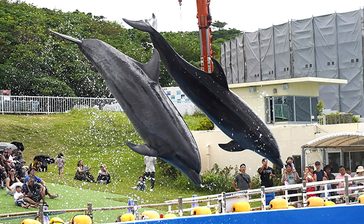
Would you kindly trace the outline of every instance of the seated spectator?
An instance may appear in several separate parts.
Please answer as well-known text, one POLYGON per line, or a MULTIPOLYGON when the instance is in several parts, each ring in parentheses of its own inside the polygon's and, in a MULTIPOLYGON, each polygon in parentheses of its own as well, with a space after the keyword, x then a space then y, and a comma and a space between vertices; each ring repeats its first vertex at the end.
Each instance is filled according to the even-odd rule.
POLYGON ((8 176, 5 180, 6 191, 8 195, 14 195, 16 188, 16 186, 22 186, 23 184, 15 175, 15 169, 13 168, 9 171, 8 176))
POLYGON ((16 188, 13 198, 14 196, 14 201, 16 205, 25 208, 34 207, 38 207, 38 204, 29 198, 24 196, 25 195, 21 192, 22 188, 21 186, 16 186, 16 188))
POLYGON ((1 162, 0 164, 0 188, 6 187, 5 186, 5 180, 7 177, 7 173, 5 167, 1 165, 1 162))
POLYGON ((146 189, 145 180, 144 176, 139 176, 138 181, 135 187, 133 187, 137 190, 144 191, 146 189))
POLYGON ((45 186, 44 188, 41 184, 37 183, 34 177, 30 177, 27 182, 23 184, 22 191, 25 197, 27 197, 36 203, 40 203, 42 200, 44 203, 45 190, 45 186))
POLYGON ((1 157, 1 158, 3 165, 5 168, 7 172, 12 168, 14 168, 14 161, 12 155, 11 156, 12 150, 9 148, 5 148, 7 149, 4 149, 3 153, 1 157))
POLYGON ((97 181, 98 183, 107 184, 111 182, 111 178, 109 172, 108 173, 107 168, 105 164, 102 164, 100 167, 100 169, 98 173, 97 181))
POLYGON ((74 179, 84 181, 91 182, 95 182, 94 179, 94 178, 90 172, 90 168, 86 166, 84 166, 83 161, 84 160, 79 160, 77 166, 76 173, 74 179))
POLYGON ((26 183, 31 179, 29 178, 33 178, 36 182, 37 183, 41 185, 43 188, 44 186, 45 195, 48 195, 50 199, 53 199, 58 197, 58 194, 54 195, 49 192, 47 186, 46 188, 46 184, 42 179, 35 175, 35 169, 33 168, 31 168, 29 172, 28 177, 27 175, 24 179, 24 183, 26 183))

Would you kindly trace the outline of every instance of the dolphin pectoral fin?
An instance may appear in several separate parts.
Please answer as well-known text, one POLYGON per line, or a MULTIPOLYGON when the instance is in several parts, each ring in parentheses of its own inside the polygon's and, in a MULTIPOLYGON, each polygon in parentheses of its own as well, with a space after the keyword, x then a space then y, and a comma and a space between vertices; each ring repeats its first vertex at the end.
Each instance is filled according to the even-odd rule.
POLYGON ((160 57, 159 52, 155 49, 153 49, 153 53, 152 57, 149 61, 148 63, 144 64, 141 63, 136 61, 136 62, 139 66, 146 74, 149 78, 158 83, 159 82, 160 66, 160 57))
POLYGON ((231 152, 242 151, 246 149, 244 148, 236 142, 233 140, 228 143, 226 144, 218 144, 220 148, 225 149, 223 150, 231 152))
POLYGON ((213 57, 212 59, 214 67, 214 70, 211 75, 212 75, 212 78, 218 83, 225 88, 228 89, 228 86, 225 74, 221 66, 218 61, 216 61, 213 57))
POLYGON ((146 145, 137 145, 130 142, 127 142, 126 145, 134 151, 142 155, 157 157, 158 156, 158 152, 155 150, 146 145))

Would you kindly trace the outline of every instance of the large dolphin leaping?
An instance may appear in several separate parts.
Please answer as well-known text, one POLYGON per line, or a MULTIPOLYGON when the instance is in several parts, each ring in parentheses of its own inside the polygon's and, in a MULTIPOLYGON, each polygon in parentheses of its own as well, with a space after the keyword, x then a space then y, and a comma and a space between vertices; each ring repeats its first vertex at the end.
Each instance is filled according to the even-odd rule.
POLYGON ((192 135, 183 119, 173 104, 164 93, 158 81, 160 61, 158 51, 154 50, 152 58, 147 64, 143 64, 127 56, 111 46, 97 39, 90 39, 80 40, 52 31, 55 34, 63 38, 76 43, 84 54, 96 67, 106 81, 106 83, 111 92, 120 104, 135 128, 146 144, 144 145, 136 145, 130 142, 126 144, 134 151, 143 155, 154 156, 158 157, 170 163, 187 175, 196 185, 200 184, 201 180, 199 175, 201 168, 200 156, 197 145, 192 135))
POLYGON ((160 34, 147 23, 143 21, 132 21, 124 19, 125 22, 134 28, 149 33, 154 46, 159 51, 161 58, 169 73, 174 79, 182 90, 223 132, 233 140, 226 144, 219 144, 220 147, 228 151, 241 151, 247 149, 252 150, 279 166, 283 167, 278 146, 270 131, 263 121, 242 101, 228 89, 226 77, 219 63, 213 59, 214 68, 214 72, 210 74, 200 70, 190 64, 177 54, 174 50, 160 34))

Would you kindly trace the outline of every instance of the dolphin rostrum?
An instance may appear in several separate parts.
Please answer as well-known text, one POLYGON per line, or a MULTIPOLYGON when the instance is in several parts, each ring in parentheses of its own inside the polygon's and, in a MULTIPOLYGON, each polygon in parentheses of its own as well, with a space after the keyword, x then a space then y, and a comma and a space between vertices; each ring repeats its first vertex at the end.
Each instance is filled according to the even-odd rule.
POLYGON ((103 76, 109 89, 121 106, 133 125, 144 141, 146 145, 138 145, 128 142, 127 145, 134 151, 143 155, 158 157, 170 163, 187 175, 197 186, 201 183, 200 174, 201 167, 200 156, 197 145, 192 135, 183 119, 173 104, 164 93, 159 83, 159 73, 160 59, 158 51, 154 49, 152 58, 147 64, 143 64, 133 59, 122 53, 113 47, 97 39, 91 39, 79 40, 63 34, 52 31, 55 34, 61 37, 77 44, 81 50, 103 76))
POLYGON ((200 70, 190 64, 174 51, 174 50, 161 35, 147 23, 143 21, 133 21, 122 19, 128 24, 134 28, 149 33, 154 46, 159 51, 161 58, 169 73, 174 79, 182 90, 224 133, 233 140, 226 144, 218 144, 221 148, 227 151, 240 151, 249 149, 268 159, 279 167, 283 167, 278 146, 271 132, 265 124, 242 100, 229 90, 225 75, 219 63, 213 59, 214 71, 210 74, 200 70))

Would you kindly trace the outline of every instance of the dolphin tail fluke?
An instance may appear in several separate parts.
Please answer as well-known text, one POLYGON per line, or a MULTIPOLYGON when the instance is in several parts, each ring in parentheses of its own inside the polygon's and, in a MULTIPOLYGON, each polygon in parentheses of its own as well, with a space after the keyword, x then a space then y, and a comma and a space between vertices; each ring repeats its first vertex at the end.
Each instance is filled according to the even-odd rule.
POLYGON ((130 142, 127 142, 126 144, 129 148, 138 153, 142 155, 157 157, 158 155, 157 151, 153 149, 146 145, 137 145, 130 142))
POLYGON ((48 30, 57 36, 61 37, 63 39, 73 42, 77 44, 82 44, 82 41, 76 38, 63 34, 56 32, 52 30, 48 30))
POLYGON ((155 31, 153 27, 148 23, 142 20, 136 21, 134 21, 123 18, 124 22, 126 23, 132 27, 141 31, 142 31, 150 33, 155 31))
POLYGON ((246 149, 244 148, 242 148, 242 146, 238 144, 238 143, 233 140, 228 143, 226 144, 218 144, 220 148, 225 149, 223 150, 231 152, 242 151, 246 149))

